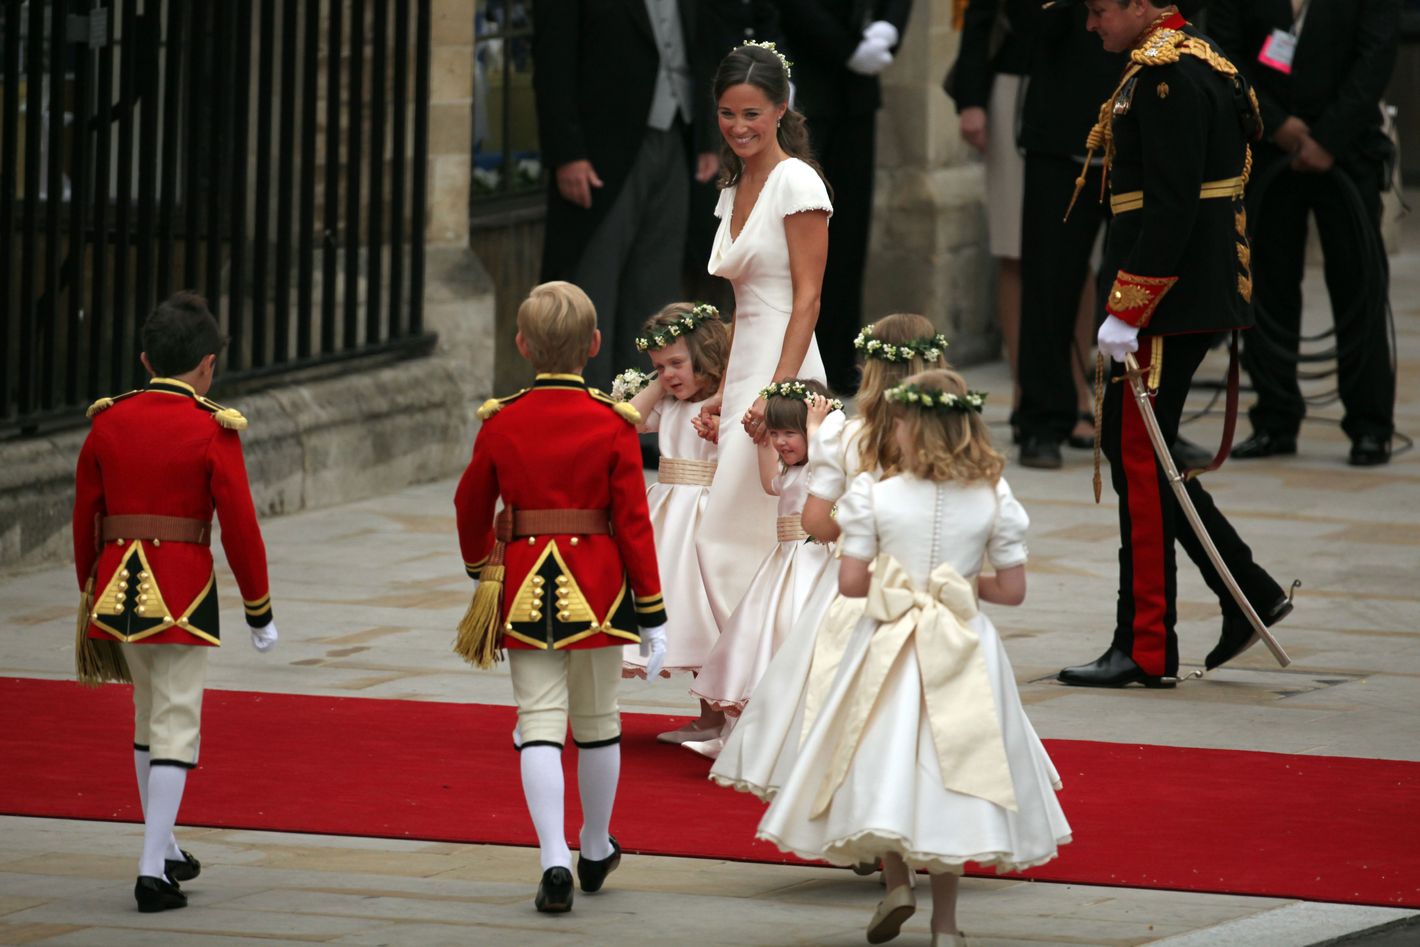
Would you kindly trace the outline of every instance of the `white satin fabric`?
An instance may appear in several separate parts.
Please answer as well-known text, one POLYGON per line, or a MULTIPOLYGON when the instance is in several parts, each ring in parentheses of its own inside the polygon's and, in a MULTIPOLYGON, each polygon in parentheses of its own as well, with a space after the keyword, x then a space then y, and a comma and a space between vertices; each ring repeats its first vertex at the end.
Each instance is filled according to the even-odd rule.
MULTIPOLYGON (((691 693, 730 715, 737 715, 745 708, 776 652, 789 634, 816 588, 827 581, 836 583, 837 565, 829 547, 815 542, 797 539, 780 541, 760 565, 740 603, 726 623, 692 687, 691 693)), ((775 478, 774 486, 778 493, 777 516, 798 518, 807 497, 808 478, 804 466, 791 468, 775 478)))
MULTIPOLYGON (((707 589, 716 618, 723 626, 747 590, 757 565, 775 545, 774 499, 765 495, 759 481, 755 446, 739 423, 763 387, 775 380, 772 376, 779 361, 794 299, 784 221, 785 216, 812 210, 832 211, 826 188, 814 169, 798 159, 788 158, 774 167, 737 237, 730 234, 735 187, 722 190, 715 212, 720 221, 707 271, 730 280, 736 293, 732 351, 723 388, 719 463, 698 545, 706 573, 707 589)), ((816 342, 812 340, 796 376, 824 381, 825 373, 816 342)))
MULTIPOLYGON (((719 635, 719 626, 711 609, 696 543, 708 503, 709 487, 695 484, 669 484, 657 482, 651 485, 646 496, 653 529, 661 584, 668 614, 666 659, 662 677, 676 671, 698 671, 719 635)), ((699 412, 700 404, 667 396, 645 418, 646 429, 657 432, 661 458, 713 462, 718 458, 716 445, 698 436, 690 422, 699 412)), ((646 658, 640 656, 638 644, 623 649, 624 676, 645 677, 646 658)))
MULTIPOLYGON (((914 867, 959 872, 967 860, 1009 871, 1049 861, 1070 838, 1070 828, 1054 792, 1060 780, 1020 703, 1008 657, 990 620, 979 612, 961 623, 975 635, 991 693, 990 703, 973 712, 995 716, 1016 808, 946 787, 958 784, 955 774, 943 774, 917 648, 901 646, 891 658, 841 779, 834 766, 843 732, 851 726, 863 671, 873 659, 873 644, 883 622, 865 615, 855 627, 821 706, 808 727, 798 759, 759 825, 759 836, 796 855, 847 864, 873 860, 892 850, 914 867), (825 783, 835 786, 826 800, 821 793, 825 783)), ((870 562, 883 553, 899 563, 909 585, 923 591, 932 587, 932 573, 944 566, 973 581, 985 556, 999 569, 1023 563, 1026 553, 1023 539, 1028 520, 1003 479, 994 490, 990 485, 937 484, 902 475, 876 484, 870 476, 859 476, 838 506, 844 555, 870 562)))

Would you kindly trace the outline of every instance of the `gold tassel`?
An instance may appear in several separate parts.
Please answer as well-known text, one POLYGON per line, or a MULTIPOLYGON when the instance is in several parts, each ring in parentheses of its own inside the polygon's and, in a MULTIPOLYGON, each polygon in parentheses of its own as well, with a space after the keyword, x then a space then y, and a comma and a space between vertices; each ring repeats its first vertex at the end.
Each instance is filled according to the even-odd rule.
POLYGON ((1094 435, 1093 458, 1093 491, 1096 504, 1100 504, 1102 492, 1101 461, 1102 426, 1102 406, 1104 393, 1105 359, 1101 353, 1097 353, 1095 363, 1094 390, 1094 435))
POLYGON ((458 625, 453 650, 473 666, 486 669, 502 658, 500 619, 505 574, 504 559, 504 543, 498 540, 480 574, 480 581, 467 610, 458 625))
POLYGON ((92 609, 94 580, 90 578, 82 595, 76 624, 75 655, 76 678, 82 685, 96 687, 106 682, 123 683, 132 683, 131 675, 119 643, 110 639, 98 639, 87 637, 92 609))

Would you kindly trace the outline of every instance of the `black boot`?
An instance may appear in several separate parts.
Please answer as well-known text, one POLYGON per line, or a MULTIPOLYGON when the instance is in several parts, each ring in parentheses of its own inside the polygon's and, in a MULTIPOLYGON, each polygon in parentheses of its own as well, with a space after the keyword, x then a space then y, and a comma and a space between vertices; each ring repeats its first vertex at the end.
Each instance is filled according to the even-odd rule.
POLYGON ((187 903, 187 897, 181 891, 177 885, 165 879, 151 876, 138 876, 134 893, 139 912, 152 913, 185 907, 187 903))
POLYGON ((568 868, 558 866, 548 869, 543 873, 535 898, 535 907, 540 913, 564 913, 571 910, 573 901, 573 887, 572 874, 568 868))
POLYGON ((1065 668, 1058 673, 1058 680, 1066 685, 1117 688, 1133 683, 1139 683, 1150 688, 1172 688, 1178 683, 1176 678, 1147 675, 1129 655, 1111 646, 1100 658, 1089 664, 1065 668))
POLYGON ((579 854, 577 864, 577 875, 580 888, 585 893, 593 893, 600 890, 607 876, 619 866, 622 854, 619 844, 614 837, 609 837, 613 851, 611 855, 599 860, 586 859, 579 854))
MULTIPOLYGON (((1243 653, 1260 639, 1248 620, 1242 614, 1224 614, 1221 635, 1216 647, 1205 657, 1206 670, 1213 670, 1243 653)), ((1282 596, 1269 608, 1259 610, 1259 615, 1265 627, 1270 627, 1284 619, 1294 609, 1290 596, 1282 596)))

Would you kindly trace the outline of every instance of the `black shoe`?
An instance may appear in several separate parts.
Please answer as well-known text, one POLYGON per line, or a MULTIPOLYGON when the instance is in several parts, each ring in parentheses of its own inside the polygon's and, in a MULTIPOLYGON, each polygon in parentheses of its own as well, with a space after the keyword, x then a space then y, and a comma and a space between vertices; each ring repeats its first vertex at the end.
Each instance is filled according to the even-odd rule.
POLYGON ((609 836, 613 852, 608 857, 598 860, 586 859, 579 854, 577 865, 577 876, 580 888, 585 893, 594 893, 601 889, 607 875, 618 867, 621 859, 622 851, 615 838, 609 836))
POLYGON ((1348 459, 1348 463, 1353 466, 1374 466, 1388 463, 1391 455, 1391 447, 1390 440, 1373 435, 1362 435, 1353 441, 1348 459))
POLYGON ((191 853, 181 849, 183 860, 165 859, 165 872, 168 878, 175 882, 182 882, 189 881, 197 877, 201 871, 201 864, 191 853))
MULTIPOLYGON (((1231 660, 1244 652, 1260 639, 1248 620, 1240 614, 1224 614, 1222 630, 1218 643, 1205 659, 1205 669, 1211 670, 1231 660)), ((1259 616, 1266 627, 1271 627, 1289 615, 1294 607, 1290 596, 1283 595, 1267 610, 1259 610, 1259 616)))
MULTIPOLYGON (((1179 471, 1196 468, 1203 468, 1209 465, 1213 459, 1213 455, 1204 448, 1180 436, 1170 445, 1170 454, 1179 471)), ((1295 445, 1292 452, 1295 453, 1295 445)))
POLYGON ((134 892, 139 912, 152 913, 185 907, 187 903, 187 897, 181 891, 177 885, 165 879, 151 876, 138 876, 134 892))
POLYGON ((572 874, 568 868, 557 866, 546 870, 541 878, 535 899, 535 907, 540 913, 564 913, 571 910, 573 901, 573 887, 572 874))
POLYGON ((1019 464, 1024 467, 1039 469, 1060 469, 1063 463, 1060 446, 1055 440, 1035 435, 1025 434, 1022 439, 1019 455, 1019 464))
POLYGON ((1234 445, 1230 453, 1231 457, 1237 459, 1251 459, 1275 456, 1288 456, 1295 455, 1297 450, 1295 435, 1277 434, 1264 431, 1256 431, 1252 436, 1241 442, 1234 445))
POLYGON ((1176 677, 1164 677, 1148 675, 1125 653, 1112 646, 1099 658, 1090 664, 1065 668, 1059 672, 1057 680, 1068 685, 1118 688, 1133 683, 1139 683, 1149 688, 1173 688, 1177 683, 1176 677))
MULTIPOLYGON (((1095 442, 1094 433, 1092 429, 1089 434, 1084 436, 1077 436, 1072 432, 1067 439, 1068 446, 1075 449, 1092 449, 1095 442)), ((1078 421, 1090 425, 1093 430, 1095 420, 1091 412, 1079 412, 1078 421)))

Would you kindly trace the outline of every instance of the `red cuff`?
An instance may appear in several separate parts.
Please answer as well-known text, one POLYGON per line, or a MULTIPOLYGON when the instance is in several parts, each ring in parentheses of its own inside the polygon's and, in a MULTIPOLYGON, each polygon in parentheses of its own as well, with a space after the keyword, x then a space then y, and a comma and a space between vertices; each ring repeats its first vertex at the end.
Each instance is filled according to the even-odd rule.
POLYGON ((1106 305, 1107 313, 1135 327, 1145 328, 1163 296, 1178 281, 1178 277, 1153 277, 1137 276, 1120 270, 1110 291, 1106 305))

